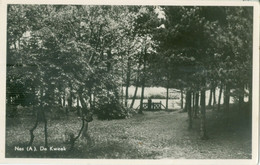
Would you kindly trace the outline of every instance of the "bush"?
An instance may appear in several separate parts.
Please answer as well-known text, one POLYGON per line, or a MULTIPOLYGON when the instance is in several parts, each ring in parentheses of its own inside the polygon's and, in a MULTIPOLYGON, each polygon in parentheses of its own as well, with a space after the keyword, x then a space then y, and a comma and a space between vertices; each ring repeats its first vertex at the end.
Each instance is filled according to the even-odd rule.
POLYGON ((109 98, 107 97, 101 97, 103 98, 99 98, 99 104, 98 102, 96 109, 95 107, 95 112, 97 115, 98 119, 104 120, 109 119, 107 120, 116 119, 123 119, 127 117, 128 117, 129 114, 127 109, 122 106, 118 100, 114 97, 109 98))

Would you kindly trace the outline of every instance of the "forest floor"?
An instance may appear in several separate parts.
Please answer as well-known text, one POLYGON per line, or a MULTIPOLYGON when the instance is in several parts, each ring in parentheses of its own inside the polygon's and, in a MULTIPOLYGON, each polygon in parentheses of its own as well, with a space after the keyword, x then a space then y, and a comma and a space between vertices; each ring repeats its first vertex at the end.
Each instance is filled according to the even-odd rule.
MULTIPOLYGON (((224 122, 223 113, 207 109, 207 132, 209 136, 209 140, 201 140, 199 137, 199 131, 200 119, 194 119, 193 127, 190 131, 188 128, 188 118, 187 113, 180 113, 181 110, 146 112, 142 115, 137 114, 131 118, 118 120, 107 120, 103 121, 95 119, 89 125, 89 133, 92 140, 90 141, 80 138, 76 141, 74 151, 39 151, 39 147, 44 145, 44 137, 43 124, 40 124, 35 131, 35 139, 33 144, 37 149, 37 151, 15 151, 15 147, 26 147, 30 138, 29 129, 33 127, 32 117, 21 117, 18 119, 8 119, 8 123, 6 131, 6 157, 39 157, 62 158, 73 158, 116 159, 162 159, 166 158, 175 159, 251 159, 251 123, 246 120, 244 116, 235 111, 231 111, 229 123, 224 122)), ((58 147, 64 147, 69 148, 68 144, 64 144, 63 136, 65 131, 69 131, 76 132, 80 129, 81 123, 80 119, 71 114, 69 117, 48 121, 48 138, 49 146, 58 147)))

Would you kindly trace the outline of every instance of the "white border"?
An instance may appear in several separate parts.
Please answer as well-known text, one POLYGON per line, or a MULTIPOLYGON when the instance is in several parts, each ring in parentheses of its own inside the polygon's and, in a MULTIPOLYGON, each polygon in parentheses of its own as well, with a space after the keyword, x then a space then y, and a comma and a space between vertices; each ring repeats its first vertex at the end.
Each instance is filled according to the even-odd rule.
POLYGON ((0 115, 0 163, 12 163, 37 164, 41 163, 48 164, 102 164, 110 165, 115 164, 136 164, 134 165, 145 164, 149 165, 158 164, 163 164, 167 165, 172 164, 181 164, 185 165, 196 164, 200 165, 209 164, 234 164, 238 165, 247 164, 258 164, 259 148, 259 91, 259 33, 259 4, 256 2, 251 2, 245 1, 241 2, 227 1, 190 1, 150 0, 143 1, 137 0, 108 0, 104 1, 98 0, 88 0, 87 2, 82 0, 8 0, 0 0, 0 26, 0 34, 1 38, 0 43, 0 77, 1 81, 0 88, 0 104, 1 108, 0 115), (5 158, 5 99, 6 65, 6 26, 7 4, 75 4, 98 5, 158 5, 181 6, 254 6, 254 19, 253 42, 253 102, 252 109, 253 107, 252 117, 252 159, 214 159, 206 159, 202 160, 196 159, 170 159, 156 160, 144 159, 140 160, 134 159, 125 160, 103 159, 45 159, 39 158, 35 159, 15 158, 5 158))

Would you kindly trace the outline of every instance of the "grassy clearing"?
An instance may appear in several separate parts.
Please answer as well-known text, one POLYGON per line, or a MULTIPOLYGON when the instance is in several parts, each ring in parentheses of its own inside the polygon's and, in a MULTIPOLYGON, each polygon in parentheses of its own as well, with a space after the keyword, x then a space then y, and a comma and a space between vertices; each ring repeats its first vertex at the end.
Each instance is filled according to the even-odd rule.
MULTIPOLYGON (((95 120, 89 124, 89 130, 91 142, 81 138, 76 142, 74 152, 67 151, 63 152, 45 151, 28 152, 24 151, 14 151, 15 146, 25 147, 29 140, 29 130, 33 125, 30 117, 25 117, 18 120, 8 121, 9 125, 6 130, 6 157, 39 157, 62 158, 86 158, 127 159, 138 158, 147 159, 156 159, 167 158, 180 159, 184 158, 191 159, 244 159, 251 158, 251 131, 250 126, 243 117, 237 116, 237 112, 231 112, 231 119, 229 125, 226 127, 223 117, 221 113, 210 110, 207 113, 207 127, 210 140, 204 141, 199 139, 199 119, 194 120, 194 126, 192 130, 188 130, 187 113, 179 113, 179 111, 170 111, 144 112, 144 115, 137 115, 129 119, 104 121, 95 120)), ((63 143, 63 136, 65 131, 77 132, 80 127, 80 119, 73 115, 66 118, 62 118, 58 120, 51 120, 48 122, 49 146, 60 147, 70 147, 63 143)), ((43 123, 35 130, 35 139, 34 146, 38 147, 44 144, 43 123)))

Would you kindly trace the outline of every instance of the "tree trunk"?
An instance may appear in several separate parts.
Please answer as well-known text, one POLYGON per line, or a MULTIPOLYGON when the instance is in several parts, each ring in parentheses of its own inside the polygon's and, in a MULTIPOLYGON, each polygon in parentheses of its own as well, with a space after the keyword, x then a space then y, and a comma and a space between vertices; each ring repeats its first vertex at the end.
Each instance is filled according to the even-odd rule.
POLYGON ((65 107, 65 106, 66 102, 65 104, 66 98, 65 100, 65 95, 63 95, 63 105, 61 106, 65 107))
POLYGON ((240 87, 239 92, 240 93, 239 96, 239 110, 241 113, 244 102, 244 85, 243 83, 240 87))
POLYGON ((213 110, 215 110, 216 100, 216 87, 214 85, 213 92, 213 110))
POLYGON ((83 109, 87 109, 87 105, 82 95, 83 93, 83 89, 81 86, 80 89, 78 91, 79 100, 81 104, 82 108, 83 109))
POLYGON ((137 93, 139 84, 139 77, 140 65, 140 63, 138 67, 137 74, 135 84, 135 88, 136 86, 133 98, 131 103, 130 108, 134 108, 133 107, 136 97, 137 93))
POLYGON ((89 108, 92 109, 93 108, 92 105, 92 90, 89 86, 88 90, 89 102, 89 108))
POLYGON ((192 110, 194 114, 195 111, 195 92, 192 92, 192 110))
POLYGON ((230 89, 229 84, 226 84, 224 94, 224 105, 225 109, 224 107, 225 112, 224 110, 226 117, 227 121, 226 119, 227 125, 229 121, 229 115, 230 111, 229 113, 230 107, 229 108, 230 96, 230 89))
POLYGON ((59 103, 62 107, 63 106, 62 102, 62 98, 63 97, 59 96, 59 103))
POLYGON ((144 94, 145 84, 145 80, 143 77, 142 84, 142 89, 141 93, 140 106, 138 113, 140 114, 144 113, 142 112, 143 110, 143 106, 144 94))
POLYGON ((198 107, 199 99, 199 92, 196 92, 195 97, 195 107, 194 118, 197 118, 198 116, 198 111, 199 105, 198 107))
POLYGON ((48 148, 48 138, 47 125, 47 121, 44 110, 43 111, 44 126, 44 131, 45 143, 45 147, 48 148))
POLYGON ((228 83, 225 87, 224 96, 224 102, 225 108, 225 112, 229 112, 229 108, 230 94, 230 89, 228 83))
POLYGON ((70 93, 68 100, 68 106, 70 110, 72 106, 72 95, 70 93))
POLYGON ((140 106, 138 113, 141 114, 143 114, 143 105, 144 95, 145 83, 146 69, 146 47, 145 50, 143 59, 144 59, 143 67, 142 82, 142 89, 141 93, 140 106))
POLYGON ((125 97, 125 107, 129 106, 128 105, 128 90, 130 83, 130 76, 131 72, 129 71, 131 71, 130 64, 130 58, 128 58, 127 67, 127 72, 126 85, 126 89, 125 94, 126 92, 125 97))
POLYGON ((37 111, 41 113, 39 115, 38 113, 38 118, 39 116, 44 123, 44 131, 45 145, 46 149, 48 146, 48 141, 47 137, 48 139, 47 125, 47 121, 45 113, 45 110, 43 108, 43 101, 42 103, 43 97, 43 89, 41 89, 41 100, 40 107, 40 111, 37 111))
POLYGON ((213 91, 211 87, 210 92, 208 105, 210 108, 212 105, 212 97, 213 91))
POLYGON ((88 122, 85 122, 85 124, 82 132, 82 136, 81 137, 86 139, 87 140, 87 144, 90 145, 92 144, 92 141, 88 132, 88 122))
POLYGON ((79 95, 77 98, 77 115, 80 116, 80 112, 79 99, 79 95))
POLYGON ((192 116, 191 101, 191 91, 189 90, 187 91, 186 100, 186 108, 188 112, 189 124, 188 128, 191 129, 192 127, 192 116))
POLYGON ((35 137, 33 133, 34 131, 37 127, 40 120, 42 120, 44 123, 44 131, 45 145, 46 149, 48 146, 48 142, 47 137, 48 139, 47 124, 47 120, 45 114, 45 112, 43 108, 43 89, 41 89, 40 92, 40 100, 41 98, 40 106, 40 110, 37 110, 36 122, 35 123, 32 129, 30 129, 30 140, 28 145, 31 146, 34 140, 34 136, 35 137))
POLYGON ((35 137, 33 133, 36 128, 37 128, 39 120, 39 112, 37 109, 36 116, 36 120, 34 125, 32 129, 28 130, 30 131, 30 140, 28 145, 31 146, 32 146, 33 140, 34 142, 34 137, 35 137))
POLYGON ((224 85, 220 84, 220 88, 218 102, 218 106, 217 111, 220 111, 220 107, 222 94, 223 86, 224 85))
POLYGON ((71 144, 69 151, 72 151, 74 147, 75 143, 75 142, 80 136, 85 126, 85 121, 83 115, 82 118, 82 125, 80 131, 79 131, 77 136, 75 138, 73 133, 72 137, 71 135, 70 138, 70 146, 71 144))
POLYGON ((206 130, 206 112, 205 97, 205 89, 202 89, 201 92, 201 116, 200 129, 201 139, 204 140, 208 139, 208 136, 206 130))
POLYGON ((136 84, 135 90, 132 100, 130 107, 130 108, 134 108, 133 107, 136 97, 138 89, 138 84, 136 84))
POLYGON ((96 106, 95 107, 96 103, 95 91, 94 89, 93 96, 93 106, 92 104, 93 108, 94 110, 96 106))
POLYGON ((181 89, 181 109, 183 109, 183 89, 181 89))
POLYGON ((188 97, 187 99, 188 95, 188 90, 186 93, 185 99, 185 103, 184 107, 183 112, 187 112, 187 103, 188 97))
POLYGON ((166 110, 168 110, 168 106, 169 94, 169 79, 167 82, 167 86, 166 99, 166 110))

